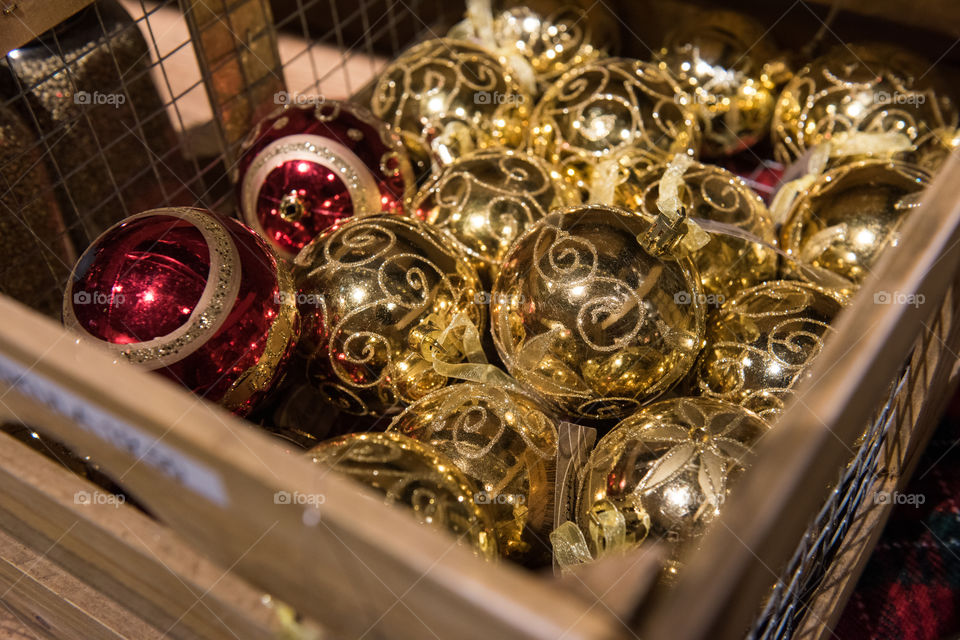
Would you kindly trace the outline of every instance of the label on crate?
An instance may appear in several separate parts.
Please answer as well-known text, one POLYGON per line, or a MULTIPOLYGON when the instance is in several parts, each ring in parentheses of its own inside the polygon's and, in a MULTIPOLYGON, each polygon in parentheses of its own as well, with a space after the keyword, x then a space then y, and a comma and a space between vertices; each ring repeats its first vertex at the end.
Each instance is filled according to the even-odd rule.
POLYGON ((216 471, 162 442, 162 436, 158 438, 145 433, 129 423, 119 419, 58 385, 0 355, 0 380, 70 420, 80 427, 135 457, 138 463, 148 464, 188 488, 202 495, 219 506, 226 507, 229 503, 227 492, 220 476, 216 471))

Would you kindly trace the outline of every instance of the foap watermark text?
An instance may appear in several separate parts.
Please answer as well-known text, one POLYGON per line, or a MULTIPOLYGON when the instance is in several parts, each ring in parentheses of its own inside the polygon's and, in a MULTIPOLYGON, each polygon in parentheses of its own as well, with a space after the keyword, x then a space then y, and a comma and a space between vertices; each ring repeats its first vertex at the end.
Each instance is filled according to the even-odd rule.
POLYGON ((925 303, 925 296, 922 294, 907 294, 897 291, 879 291, 874 294, 874 304, 883 304, 888 305, 892 304, 899 305, 919 307, 925 303))
POLYGON ((102 306, 118 306, 124 304, 125 298, 123 294, 119 292, 113 292, 107 293, 96 291, 92 292, 86 291, 75 291, 73 294, 73 303, 76 305, 87 305, 92 304, 102 306))
POLYGON ((302 95, 285 91, 280 91, 274 94, 274 103, 278 105, 292 105, 296 106, 315 105, 323 105, 327 99, 323 96, 302 95))
POLYGON ((89 92, 80 90, 76 92, 73 96, 74 103, 80 105, 109 105, 117 108, 126 103, 126 95, 123 93, 102 93, 98 91, 89 92))
POLYGON ((311 506, 315 507, 325 503, 325 494, 317 494, 301 493, 297 491, 291 492, 281 490, 274 493, 274 503, 281 505, 290 505, 311 506))
POLYGON ((125 496, 101 491, 92 491, 80 490, 74 493, 74 504, 81 505, 109 505, 118 508, 126 502, 125 496))
POLYGON ((908 493, 879 491, 874 494, 874 504, 910 505, 917 507, 925 503, 925 495, 918 493, 908 493))
POLYGON ((497 105, 514 103, 519 104, 525 102, 526 97, 519 94, 509 93, 505 93, 497 91, 477 91, 474 95, 474 103, 479 105, 486 104, 492 104, 497 105))
POLYGON ((691 305, 695 300, 702 305, 722 305, 726 298, 721 294, 710 294, 698 293, 694 295, 686 291, 681 291, 674 294, 674 303, 680 305, 691 305))

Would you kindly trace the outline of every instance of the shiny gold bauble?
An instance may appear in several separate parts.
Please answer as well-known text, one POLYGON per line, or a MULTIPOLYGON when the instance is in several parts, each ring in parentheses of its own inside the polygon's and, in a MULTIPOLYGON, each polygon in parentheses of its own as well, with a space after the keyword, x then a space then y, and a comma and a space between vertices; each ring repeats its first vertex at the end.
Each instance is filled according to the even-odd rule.
POLYGON ((466 19, 458 23, 447 33, 447 37, 476 43, 496 53, 501 58, 523 87, 534 93, 536 98, 564 73, 572 68, 617 52, 619 48, 619 22, 607 6, 588 0, 510 0, 492 3, 492 7, 484 8, 482 1, 467 3, 466 19))
MULTIPOLYGON (((856 285, 864 280, 884 249, 897 244, 899 229, 909 214, 919 203, 919 193, 929 185, 929 174, 914 166, 892 161, 868 160, 843 164, 819 177, 793 204, 786 223, 781 230, 781 244, 783 249, 806 264, 832 271, 856 285)), ((786 271, 792 277, 803 277, 789 262, 786 271)))
POLYGON ((415 219, 388 214, 355 218, 324 233, 305 247, 294 261, 294 273, 299 290, 298 301, 302 314, 300 353, 308 359, 307 374, 310 382, 341 409, 349 413, 380 415, 415 401, 447 383, 447 378, 433 370, 433 359, 456 363, 466 358, 452 334, 449 340, 441 340, 453 319, 462 313, 481 331, 485 322, 485 307, 475 303, 482 290, 479 277, 465 256, 436 231, 415 219))
POLYGON ((669 548, 668 571, 676 572, 686 547, 697 540, 719 514, 732 486, 753 457, 752 449, 769 428, 768 424, 752 412, 733 404, 710 398, 682 397, 655 402, 621 422, 598 442, 585 468, 577 505, 577 523, 584 532, 595 556, 608 544, 629 547, 648 539, 665 543, 669 548))
POLYGON ((494 342, 511 375, 568 415, 585 418, 611 418, 624 416, 670 388, 688 371, 701 345, 704 327, 704 307, 699 275, 690 258, 666 254, 658 257, 645 250, 638 241, 652 226, 644 218, 621 209, 598 205, 582 205, 550 214, 530 228, 513 246, 506 256, 492 292, 491 320, 494 342))
MULTIPOLYGON (((774 222, 762 199, 738 176, 717 166, 694 163, 684 172, 678 194, 688 216, 732 226, 731 233, 745 232, 772 246, 777 243, 774 222)), ((709 242, 691 255, 699 271, 704 294, 709 304, 720 304, 744 289, 777 277, 778 257, 775 251, 761 244, 727 233, 713 232, 709 242)), ((620 161, 613 202, 615 206, 650 216, 658 215, 657 201, 660 194, 660 182, 666 168, 664 164, 649 168, 635 169, 628 154, 620 161)))
POLYGON ((703 156, 716 157, 736 153, 754 145, 766 136, 773 114, 777 93, 777 81, 787 74, 784 65, 774 60, 778 53, 777 48, 766 35, 767 29, 751 17, 733 11, 707 11, 670 33, 656 59, 676 76, 681 86, 690 96, 688 104, 698 113, 703 134, 703 156))
POLYGON ((941 87, 929 63, 909 52, 890 45, 843 45, 835 48, 797 73, 784 89, 777 103, 772 126, 772 135, 777 159, 786 164, 795 160, 811 148, 846 132, 891 132, 903 134, 913 143, 921 143, 937 129, 957 126, 958 114, 956 106, 941 87))
POLYGON ((529 557, 532 551, 545 550, 543 542, 553 523, 548 507, 553 501, 553 483, 550 475, 555 467, 557 451, 557 430, 554 421, 533 401, 522 393, 490 384, 465 383, 453 385, 429 395, 407 409, 393 421, 389 429, 430 444, 452 461, 481 490, 475 498, 482 504, 486 504, 493 515, 496 535, 501 553, 515 559, 529 557))
MULTIPOLYGON (((529 6, 514 7, 497 15, 494 22, 494 35, 499 51, 523 57, 532 68, 541 92, 567 71, 575 67, 604 57, 616 41, 611 35, 615 28, 596 33, 597 23, 590 17, 594 10, 588 11, 574 3, 559 6, 549 13, 541 13, 529 6)), ((595 5, 598 10, 604 9, 603 5, 595 5)))
POLYGON ((430 445, 395 433, 354 433, 326 441, 307 452, 313 462, 327 466, 383 494, 385 502, 409 508, 421 523, 451 533, 471 547, 476 555, 488 560, 495 559, 498 555, 496 539, 490 514, 478 499, 478 489, 452 462, 430 445))
POLYGON ((579 193, 563 179, 557 170, 538 157, 506 149, 475 152, 454 161, 424 185, 414 201, 413 213, 425 222, 450 234, 456 243, 470 258, 481 275, 491 282, 499 269, 500 262, 513 241, 530 225, 552 210, 579 203, 579 193))
POLYGON ((401 134, 405 144, 416 157, 431 156, 435 165, 442 166, 474 149, 496 146, 516 147, 523 141, 533 99, 523 91, 501 59, 479 46, 467 42, 443 38, 429 40, 413 47, 386 67, 376 83, 371 101, 372 112, 401 134))
POLYGON ((837 292, 799 281, 772 281, 744 291, 724 305, 709 318, 706 334, 706 344, 695 369, 697 391, 702 394, 742 405, 771 422, 778 417, 797 384, 806 375, 813 360, 821 352, 824 342, 833 331, 829 325, 843 308, 845 298, 837 292))
POLYGON ((685 97, 675 78, 668 72, 652 64, 621 58, 607 58, 572 69, 547 90, 533 113, 529 142, 531 150, 556 165, 584 191, 588 191, 596 163, 626 149, 633 149, 654 164, 667 161, 678 152, 695 156, 699 143, 699 129, 694 112, 676 102, 685 97))

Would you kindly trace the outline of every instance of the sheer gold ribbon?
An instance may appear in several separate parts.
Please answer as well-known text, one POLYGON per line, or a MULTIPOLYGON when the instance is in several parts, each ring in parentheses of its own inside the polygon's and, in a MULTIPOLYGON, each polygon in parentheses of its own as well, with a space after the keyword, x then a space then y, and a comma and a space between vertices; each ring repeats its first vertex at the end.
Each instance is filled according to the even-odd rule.
POLYGON ((829 141, 820 144, 812 148, 807 163, 807 173, 800 177, 783 185, 776 194, 770 208, 774 221, 781 225, 786 222, 794 202, 799 195, 808 189, 825 172, 829 159, 863 155, 878 156, 911 150, 914 147, 906 135, 896 132, 870 132, 839 132, 829 141))
POLYGON ((427 357, 433 369, 439 374, 449 378, 499 386, 518 388, 517 382, 504 371, 488 362, 483 350, 479 332, 473 321, 464 313, 458 313, 453 317, 448 325, 433 338, 432 343, 435 346, 427 351, 427 357), (453 362, 443 359, 443 355, 451 356, 459 360, 465 358, 467 362, 453 362))
MULTIPOLYGON (((574 523, 570 521, 565 522, 555 529, 550 535, 555 561, 562 571, 569 571, 575 567, 614 554, 622 553, 639 544, 643 540, 627 541, 626 523, 624 515, 610 503, 606 503, 606 508, 591 510, 589 532, 593 547, 596 551, 596 557, 592 552, 583 531, 574 523)), ((649 521, 645 530, 649 530, 649 521)))

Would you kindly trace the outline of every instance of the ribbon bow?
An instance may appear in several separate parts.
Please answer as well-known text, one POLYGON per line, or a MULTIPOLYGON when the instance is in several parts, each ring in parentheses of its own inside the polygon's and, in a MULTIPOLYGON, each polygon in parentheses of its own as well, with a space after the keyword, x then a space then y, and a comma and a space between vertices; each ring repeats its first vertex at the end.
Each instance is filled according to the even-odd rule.
MULTIPOLYGON (((555 560, 562 572, 569 572, 577 566, 612 555, 625 552, 642 542, 643 538, 633 541, 627 541, 626 522, 620 510, 607 500, 603 500, 590 510, 590 523, 588 527, 593 547, 596 551, 596 556, 592 553, 582 530, 574 522, 566 521, 554 530, 550 535, 555 560)), ((644 514, 644 530, 649 532, 650 524, 649 515, 644 514)))
POLYGON ((512 388, 519 388, 517 382, 504 371, 488 362, 483 350, 478 329, 471 319, 464 313, 457 313, 443 330, 438 333, 428 334, 427 347, 423 354, 437 373, 446 377, 468 381, 512 388), (452 355, 458 359, 466 358, 467 362, 452 363, 442 358, 442 355, 452 355))

